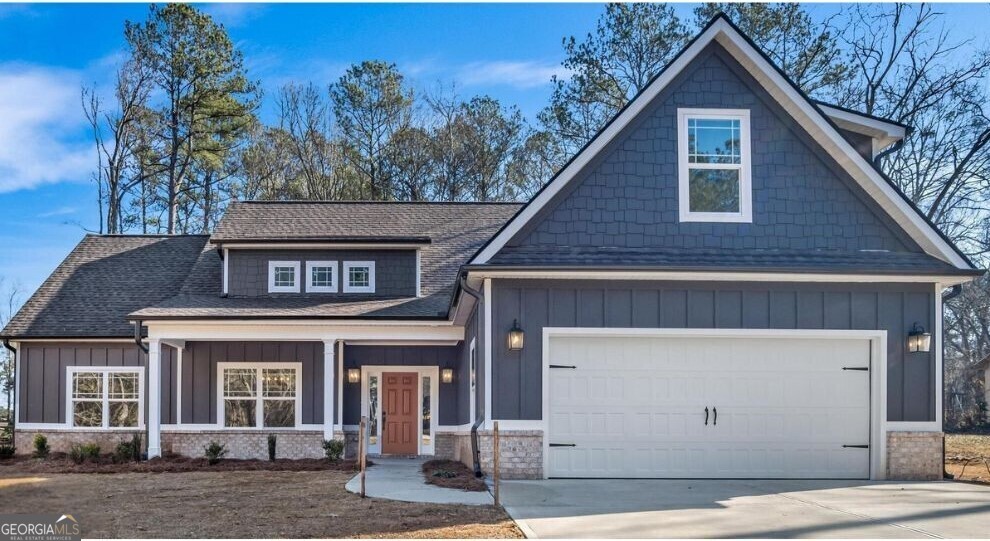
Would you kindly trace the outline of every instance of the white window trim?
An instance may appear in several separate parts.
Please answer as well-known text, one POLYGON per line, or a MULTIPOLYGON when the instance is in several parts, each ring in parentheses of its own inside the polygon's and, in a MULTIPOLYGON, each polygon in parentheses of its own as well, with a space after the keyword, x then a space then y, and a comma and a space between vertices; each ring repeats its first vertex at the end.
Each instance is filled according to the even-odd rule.
POLYGON ((343 293, 375 293, 376 285, 375 261, 345 261, 343 265, 341 281, 343 285, 343 293), (368 267, 369 271, 369 286, 351 286, 349 282, 349 270, 356 267, 368 267))
POLYGON ((709 109, 679 108, 677 114, 678 132, 678 186, 679 218, 681 222, 731 222, 752 223, 752 216, 751 150, 750 143, 750 111, 743 109, 709 109), (741 155, 740 164, 689 164, 688 159, 688 119, 728 119, 740 121, 740 145, 741 155), (733 213, 711 212, 694 212, 690 211, 689 168, 700 169, 739 169, 739 212, 733 213))
POLYGON ((338 277, 338 261, 306 261, 306 293, 337 293, 339 280, 338 277), (319 286, 313 285, 312 274, 313 269, 319 267, 329 267, 331 270, 331 286, 319 286))
MULTIPOLYGON (((302 409, 302 362, 217 362, 217 420, 216 425, 219 430, 232 431, 262 431, 299 429, 303 426, 301 421, 302 409), (260 385, 262 369, 294 369, 296 378, 296 395, 294 399, 294 410, 295 422, 294 427, 263 427, 263 421, 264 417, 263 406, 264 399, 260 385), (232 369, 256 369, 259 385, 255 399, 257 401, 255 426, 247 427, 225 427, 225 405, 223 383, 223 370, 232 369)), ((284 398, 277 398, 281 400, 287 400, 284 398)))
MULTIPOLYGON (((85 430, 132 431, 145 428, 145 406, 144 367, 121 366, 117 367, 83 366, 71 366, 66 368, 66 415, 65 426, 75 429, 85 430), (138 375, 138 425, 131 427, 109 427, 109 392, 108 385, 110 373, 130 373, 138 375), (103 373, 102 383, 102 404, 103 410, 101 427, 78 427, 74 425, 73 392, 74 373, 103 373)), ((94 399, 86 401, 97 401, 94 399)))
POLYGON ((369 412, 370 402, 369 383, 371 375, 378 377, 379 405, 377 412, 377 441, 374 445, 370 444, 370 432, 366 436, 369 440, 367 448, 369 454, 381 454, 382 445, 381 430, 382 426, 381 417, 383 401, 383 389, 382 374, 388 372, 417 373, 417 405, 422 404, 422 378, 426 376, 430 377, 430 407, 431 417, 430 424, 431 436, 429 445, 423 443, 422 422, 422 408, 417 406, 417 446, 419 455, 435 455, 436 441, 436 436, 438 432, 439 406, 439 366, 368 365, 363 365, 361 369, 361 415, 365 416, 369 412))
POLYGON ((268 270, 268 293, 299 293, 301 281, 300 261, 269 261, 268 270), (275 271, 276 267, 290 267, 294 268, 295 281, 293 286, 275 286, 275 271))

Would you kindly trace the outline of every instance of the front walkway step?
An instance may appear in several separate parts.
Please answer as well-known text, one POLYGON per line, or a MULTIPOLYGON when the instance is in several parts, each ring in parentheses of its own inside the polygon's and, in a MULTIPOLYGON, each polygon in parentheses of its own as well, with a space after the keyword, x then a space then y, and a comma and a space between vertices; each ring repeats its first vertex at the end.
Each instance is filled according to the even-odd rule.
MULTIPOLYGON (((376 458, 373 465, 366 470, 366 496, 370 497, 420 503, 479 505, 494 505, 493 496, 488 492, 478 492, 439 487, 426 483, 422 468, 424 459, 396 458, 376 458)), ((356 494, 360 492, 360 473, 346 483, 345 489, 356 494)))

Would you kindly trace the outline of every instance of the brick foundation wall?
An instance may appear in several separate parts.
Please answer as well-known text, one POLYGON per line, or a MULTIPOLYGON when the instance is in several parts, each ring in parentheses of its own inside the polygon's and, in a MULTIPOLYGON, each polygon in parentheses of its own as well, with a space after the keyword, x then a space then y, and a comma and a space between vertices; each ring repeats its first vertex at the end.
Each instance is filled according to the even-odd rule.
POLYGON ((144 433, 139 431, 87 431, 56 429, 48 430, 22 430, 18 429, 15 436, 16 454, 32 454, 34 450, 33 440, 36 434, 42 434, 47 437, 49 446, 52 452, 69 452, 71 445, 97 443, 100 447, 102 453, 113 453, 118 443, 131 440, 134 434, 141 434, 144 442, 144 433))
MULTIPOLYGON (((543 432, 539 430, 513 431, 500 430, 500 476, 504 479, 541 479, 543 475, 543 432)), ((482 471, 491 476, 493 469, 493 436, 492 431, 484 430, 478 432, 482 471)))
POLYGON ((887 432, 887 480, 938 480, 943 478, 943 462, 942 452, 943 432, 887 432))
MULTIPOLYGON (((163 453, 171 453, 191 457, 200 457, 204 455, 204 449, 212 440, 226 445, 228 449, 227 458, 248 459, 268 459, 267 437, 269 433, 264 431, 238 432, 224 431, 190 432, 179 432, 175 431, 163 432, 161 436, 163 453)), ((277 435, 276 458, 298 459, 303 458, 321 458, 325 455, 322 447, 323 431, 286 431, 284 432, 272 432, 277 435)))

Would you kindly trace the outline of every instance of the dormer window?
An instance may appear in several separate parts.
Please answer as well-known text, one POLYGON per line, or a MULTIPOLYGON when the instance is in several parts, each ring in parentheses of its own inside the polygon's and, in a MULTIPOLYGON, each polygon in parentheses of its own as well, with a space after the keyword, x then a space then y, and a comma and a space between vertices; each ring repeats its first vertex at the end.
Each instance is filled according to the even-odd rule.
POLYGON ((752 222, 752 193, 750 172, 749 110, 717 109, 678 109, 679 216, 681 222, 752 222))
POLYGON ((343 293, 375 293, 375 263, 371 261, 353 262, 349 261, 343 263, 343 278, 344 280, 343 293))
POLYGON ((337 261, 307 261, 307 275, 309 281, 306 288, 307 292, 322 293, 336 293, 338 288, 337 283, 337 261))
POLYGON ((297 261, 269 261, 268 293, 298 293, 300 290, 300 263, 297 261))

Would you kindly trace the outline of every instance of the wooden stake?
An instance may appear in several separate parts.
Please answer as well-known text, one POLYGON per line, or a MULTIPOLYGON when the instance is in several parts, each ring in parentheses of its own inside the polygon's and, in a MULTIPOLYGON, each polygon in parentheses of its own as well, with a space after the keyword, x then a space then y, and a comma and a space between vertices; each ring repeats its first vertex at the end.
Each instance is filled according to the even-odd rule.
POLYGON ((494 494, 494 502, 496 507, 500 506, 499 487, 500 482, 499 463, 499 426, 498 421, 494 421, 493 432, 493 472, 494 494))
POLYGON ((358 448, 359 454, 360 476, 360 496, 364 498, 366 494, 366 441, 366 429, 367 417, 362 416, 359 426, 359 443, 358 448))

